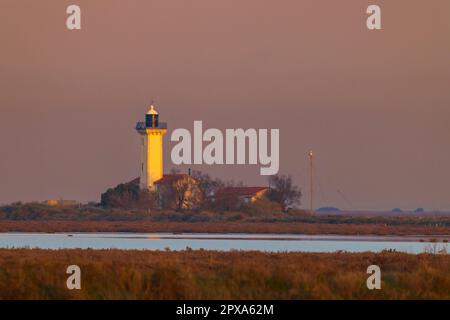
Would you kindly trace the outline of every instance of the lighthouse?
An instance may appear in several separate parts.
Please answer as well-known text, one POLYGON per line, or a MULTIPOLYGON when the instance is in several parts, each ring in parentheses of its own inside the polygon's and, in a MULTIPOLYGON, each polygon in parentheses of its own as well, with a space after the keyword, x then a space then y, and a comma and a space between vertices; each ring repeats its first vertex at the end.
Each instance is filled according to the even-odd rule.
POLYGON ((141 139, 140 175, 140 189, 145 190, 154 190, 154 183, 162 178, 163 178, 163 137, 167 130, 167 124, 159 121, 159 115, 153 104, 145 116, 145 122, 137 122, 136 126, 136 130, 139 134, 141 139))

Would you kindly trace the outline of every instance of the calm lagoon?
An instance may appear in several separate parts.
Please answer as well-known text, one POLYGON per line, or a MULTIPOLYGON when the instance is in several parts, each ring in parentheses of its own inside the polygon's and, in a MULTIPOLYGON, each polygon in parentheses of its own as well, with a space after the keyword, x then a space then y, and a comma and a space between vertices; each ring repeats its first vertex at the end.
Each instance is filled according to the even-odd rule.
POLYGON ((410 253, 422 253, 431 248, 439 249, 447 248, 446 237, 439 238, 427 236, 394 237, 384 236, 355 236, 321 235, 266 234, 191 234, 153 233, 149 234, 133 233, 54 233, 50 234, 42 233, 0 233, 0 248, 30 248, 53 249, 73 249, 77 248, 84 249, 114 249, 163 250, 168 249, 177 251, 189 248, 196 250, 200 249, 225 251, 236 250, 248 251, 253 250, 271 252, 334 252, 338 251, 357 252, 379 252, 385 250, 393 250, 410 253), (437 242, 430 242, 431 237, 437 240, 437 242))

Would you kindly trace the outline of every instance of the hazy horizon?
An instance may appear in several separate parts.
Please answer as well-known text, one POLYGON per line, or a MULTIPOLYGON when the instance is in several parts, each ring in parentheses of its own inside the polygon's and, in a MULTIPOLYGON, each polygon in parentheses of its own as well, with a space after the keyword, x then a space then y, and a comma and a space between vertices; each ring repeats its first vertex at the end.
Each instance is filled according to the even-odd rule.
MULTIPOLYGON (((178 127, 192 129, 194 120, 202 120, 205 128, 280 128, 280 174, 291 174, 303 192, 303 207, 309 208, 309 189, 308 152, 311 148, 316 154, 315 207, 332 206, 347 210, 390 210, 396 207, 411 211, 420 206, 429 210, 450 211, 450 37, 450 1, 439 0, 428 3, 421 1, 347 1, 344 5, 331 1, 277 1, 235 0, 219 2, 200 0, 194 2, 178 1, 76 1, 82 10, 82 31, 68 31, 65 27, 65 9, 71 1, 6 1, 0 3, 0 181, 0 203, 58 198, 95 202, 107 188, 137 177, 139 173, 139 139, 134 127, 136 121, 142 120, 153 98, 162 120, 169 123, 169 132, 165 137, 165 172, 176 166, 170 164, 170 131, 178 127), (382 10, 383 31, 368 31, 365 27, 365 9, 370 4, 379 4, 382 10)), ((243 180, 247 185, 264 185, 268 178, 259 175, 259 166, 191 166, 195 170, 200 170, 223 179, 243 180)))

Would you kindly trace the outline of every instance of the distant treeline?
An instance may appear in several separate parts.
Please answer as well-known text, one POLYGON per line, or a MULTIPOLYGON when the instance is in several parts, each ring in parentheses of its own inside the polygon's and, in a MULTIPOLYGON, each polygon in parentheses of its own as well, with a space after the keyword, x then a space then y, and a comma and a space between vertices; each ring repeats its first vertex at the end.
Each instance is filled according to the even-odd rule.
POLYGON ((0 206, 0 220, 31 221, 45 221, 49 220, 72 221, 148 221, 161 222, 165 221, 176 222, 230 222, 234 221, 249 222, 298 222, 312 224, 345 224, 364 225, 399 226, 403 225, 450 228, 450 216, 429 214, 406 216, 369 216, 357 215, 353 216, 342 213, 338 214, 327 214, 315 215, 299 209, 292 209, 286 212, 259 210, 256 203, 255 207, 248 206, 248 210, 216 212, 205 210, 180 212, 173 210, 121 209, 103 207, 98 204, 91 204, 69 207, 52 206, 40 203, 14 203, 8 205, 0 206))

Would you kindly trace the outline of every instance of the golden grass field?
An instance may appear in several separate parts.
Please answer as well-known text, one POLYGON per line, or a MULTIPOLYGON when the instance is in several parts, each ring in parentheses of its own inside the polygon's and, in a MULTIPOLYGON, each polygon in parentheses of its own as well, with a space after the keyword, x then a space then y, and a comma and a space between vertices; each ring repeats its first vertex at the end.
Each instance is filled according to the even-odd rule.
POLYGON ((7 299, 450 299, 450 254, 428 254, 413 255, 393 252, 373 253, 277 253, 243 252, 189 251, 178 252, 102 250, 76 250, 0 249, 0 299, 7 299), (381 267, 382 274, 382 289, 370 291, 366 286, 366 268, 373 263, 381 267), (73 264, 80 266, 82 271, 81 290, 70 291, 66 287, 66 267, 73 264))

